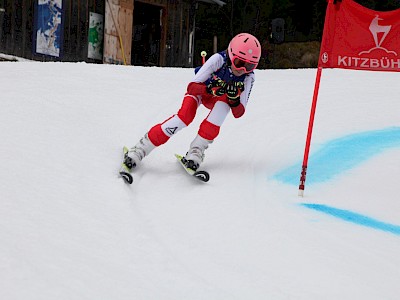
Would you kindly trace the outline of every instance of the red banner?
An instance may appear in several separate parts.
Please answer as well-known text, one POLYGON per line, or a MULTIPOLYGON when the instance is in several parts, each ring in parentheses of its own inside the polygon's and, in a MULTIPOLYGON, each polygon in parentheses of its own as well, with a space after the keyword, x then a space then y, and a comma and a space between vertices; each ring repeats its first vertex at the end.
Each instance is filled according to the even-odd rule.
POLYGON ((381 71, 400 71, 400 9, 385 12, 375 11, 362 6, 352 0, 342 0, 341 2, 337 1, 335 5, 330 0, 327 9, 318 67, 327 68, 338 68, 381 71))

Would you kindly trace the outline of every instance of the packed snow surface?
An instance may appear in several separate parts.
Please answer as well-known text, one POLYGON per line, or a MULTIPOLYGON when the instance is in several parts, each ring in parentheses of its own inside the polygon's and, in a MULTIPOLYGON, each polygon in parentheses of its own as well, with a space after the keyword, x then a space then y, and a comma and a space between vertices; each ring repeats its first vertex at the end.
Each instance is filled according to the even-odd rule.
POLYGON ((207 151, 203 168, 211 173, 211 180, 206 184, 187 176, 177 163, 174 154, 186 152, 208 110, 200 106, 194 122, 164 145, 154 150, 134 174, 134 184, 128 186, 117 176, 124 144, 131 147, 154 125, 173 115, 179 107, 194 69, 121 66, 78 63, 44 63, 23 61, 0 63, 1 101, 0 158, 0 298, 9 300, 100 299, 108 300, 287 299, 305 300, 316 299, 374 299, 397 300, 400 296, 400 206, 399 195, 400 161, 400 74, 323 69, 313 132, 304 198, 297 195, 316 73, 315 69, 289 70, 256 70, 256 80, 245 115, 240 120, 228 115, 218 137, 207 151))

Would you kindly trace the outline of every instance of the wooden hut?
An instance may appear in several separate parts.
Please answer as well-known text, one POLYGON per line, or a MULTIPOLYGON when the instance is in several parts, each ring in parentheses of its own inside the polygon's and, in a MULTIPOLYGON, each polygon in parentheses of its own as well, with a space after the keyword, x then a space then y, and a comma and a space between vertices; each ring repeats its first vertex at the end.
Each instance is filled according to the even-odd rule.
MULTIPOLYGON (((194 13, 197 1, 171 0, 43 0, 0 0, 0 52, 11 55, 35 60, 48 61, 81 61, 97 63, 107 63, 133 65, 176 66, 186 67, 192 65, 194 13)), ((221 1, 206 0, 201 2, 220 4, 221 1)))

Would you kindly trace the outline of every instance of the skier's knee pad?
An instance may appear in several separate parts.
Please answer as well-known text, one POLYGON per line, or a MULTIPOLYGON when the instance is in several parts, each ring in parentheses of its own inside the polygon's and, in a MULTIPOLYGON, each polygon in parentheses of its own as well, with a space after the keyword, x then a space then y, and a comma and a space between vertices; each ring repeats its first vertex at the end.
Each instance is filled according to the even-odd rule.
POLYGON ((157 124, 150 129, 148 133, 148 137, 152 144, 156 146, 159 146, 167 142, 170 137, 165 134, 161 127, 161 124, 157 124))
POLYGON ((214 140, 219 134, 220 130, 220 126, 218 126, 212 123, 207 120, 204 120, 201 124, 199 129, 198 134, 203 138, 210 141, 214 140))
POLYGON ((198 106, 198 101, 196 97, 191 95, 186 95, 184 98, 182 105, 177 114, 180 120, 187 126, 194 120, 198 106))

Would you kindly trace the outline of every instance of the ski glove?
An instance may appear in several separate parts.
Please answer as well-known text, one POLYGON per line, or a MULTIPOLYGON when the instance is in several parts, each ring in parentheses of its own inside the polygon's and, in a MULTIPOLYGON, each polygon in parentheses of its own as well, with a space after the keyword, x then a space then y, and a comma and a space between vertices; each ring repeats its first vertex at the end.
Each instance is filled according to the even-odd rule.
POLYGON ((244 89, 244 85, 243 82, 229 82, 226 86, 226 92, 228 100, 228 103, 230 107, 237 107, 240 103, 240 95, 244 89))
POLYGON ((225 92, 226 82, 219 78, 217 78, 213 80, 208 84, 207 89, 209 93, 215 96, 221 96, 225 94, 225 92))

